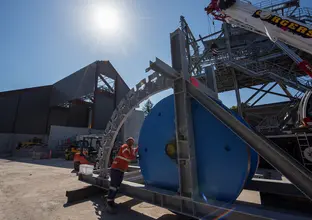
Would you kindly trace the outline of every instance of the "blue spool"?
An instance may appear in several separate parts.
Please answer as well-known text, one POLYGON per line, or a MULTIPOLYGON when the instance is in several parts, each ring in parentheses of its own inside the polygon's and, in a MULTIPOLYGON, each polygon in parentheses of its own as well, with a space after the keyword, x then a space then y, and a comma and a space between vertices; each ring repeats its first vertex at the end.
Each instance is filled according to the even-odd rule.
MULTIPOLYGON (((199 193, 209 199, 227 202, 234 202, 241 192, 246 182, 252 178, 256 171, 258 163, 258 156, 255 151, 248 146, 235 134, 196 101, 192 99, 192 110, 196 156, 199 193)), ((146 118, 141 129, 139 140, 139 150, 141 171, 146 185, 174 191, 178 191, 179 186, 178 169, 176 161, 170 158, 165 151, 165 146, 171 141, 175 140, 174 107, 174 97, 172 95, 160 101, 146 118)), ((240 121, 244 120, 235 115, 240 121)), ((227 109, 225 106, 219 103, 223 108, 227 109)))

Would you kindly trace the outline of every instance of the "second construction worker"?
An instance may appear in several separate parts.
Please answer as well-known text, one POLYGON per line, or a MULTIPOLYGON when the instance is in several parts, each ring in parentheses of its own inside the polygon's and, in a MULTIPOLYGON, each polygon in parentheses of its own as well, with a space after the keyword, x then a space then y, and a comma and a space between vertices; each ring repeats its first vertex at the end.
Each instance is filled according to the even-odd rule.
POLYGON ((138 152, 138 148, 133 148, 134 142, 135 142, 133 138, 129 137, 126 141, 126 143, 121 146, 111 166, 110 177, 111 178, 110 185, 107 197, 107 205, 106 210, 107 212, 112 214, 116 213, 116 206, 114 200, 116 196, 122 181, 123 181, 124 173, 128 168, 129 163, 133 160, 135 160, 137 152, 138 152))

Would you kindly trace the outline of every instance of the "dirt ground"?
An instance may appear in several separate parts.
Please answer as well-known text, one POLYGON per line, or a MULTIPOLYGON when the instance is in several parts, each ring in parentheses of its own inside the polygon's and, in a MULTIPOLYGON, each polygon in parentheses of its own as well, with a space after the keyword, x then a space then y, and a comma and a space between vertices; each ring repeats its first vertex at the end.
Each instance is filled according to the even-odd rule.
POLYGON ((120 219, 126 220, 128 219, 149 220, 153 219, 170 220, 178 219, 177 216, 166 210, 146 203, 142 203, 125 196, 120 197, 115 201, 120 204, 118 215, 112 216, 102 212, 103 208, 102 195, 96 196, 75 205, 63 207, 67 200, 65 194, 66 190, 72 190, 81 188, 88 185, 77 180, 76 174, 72 172, 72 162, 60 159, 42 160, 21 159, 15 160, 0 159, 0 220, 53 220, 94 220, 103 219, 107 220, 120 219))
MULTIPOLYGON (((102 212, 103 208, 102 195, 92 197, 75 205, 63 207, 67 200, 65 194, 66 190, 72 190, 81 188, 88 185, 77 180, 76 174, 72 172, 72 162, 59 159, 43 160, 21 159, 0 159, 0 220, 63 220, 97 220, 101 219, 110 220, 119 219, 126 220, 130 219, 145 220, 157 219, 162 220, 175 220, 180 218, 169 211, 146 203, 139 202, 131 198, 124 196, 119 197, 115 202, 120 203, 118 215, 112 216, 102 212)), ((259 203, 259 198, 249 191, 240 197, 247 197, 251 198, 255 203, 259 203)))

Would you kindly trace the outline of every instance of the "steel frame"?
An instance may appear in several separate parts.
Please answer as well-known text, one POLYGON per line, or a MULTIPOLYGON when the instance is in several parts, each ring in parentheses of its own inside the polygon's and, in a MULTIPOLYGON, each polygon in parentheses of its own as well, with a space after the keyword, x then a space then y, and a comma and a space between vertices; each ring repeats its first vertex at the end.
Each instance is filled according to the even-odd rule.
MULTIPOLYGON (((237 105, 239 113, 243 115, 243 109, 241 105, 239 90, 241 88, 250 88, 256 85, 265 85, 271 82, 277 82, 288 97, 292 100, 292 94, 288 91, 286 86, 293 88, 302 92, 304 92, 312 88, 309 81, 301 77, 303 74, 297 70, 296 65, 286 54, 290 55, 296 61, 302 59, 293 52, 294 50, 301 56, 308 56, 301 51, 298 52, 296 48, 289 48, 280 42, 273 43, 269 40, 260 44, 264 37, 260 36, 245 46, 237 48, 232 48, 228 29, 229 25, 223 23, 222 30, 204 37, 199 36, 199 39, 192 40, 186 39, 189 47, 202 51, 199 45, 194 45, 194 42, 201 42, 204 46, 203 52, 199 55, 195 53, 191 54, 190 65, 194 71, 199 66, 212 65, 216 66, 216 74, 220 92, 230 90, 234 90, 236 95, 237 105), (224 34, 224 38, 226 42, 225 49, 220 49, 220 53, 217 57, 213 57, 210 50, 206 46, 208 41, 204 42, 203 40, 215 36, 220 33, 224 34), (264 52, 271 51, 269 55, 258 57, 264 52), (267 62, 271 59, 274 59, 273 63, 267 62), (281 61, 287 57, 287 62, 281 61), (237 83, 237 78, 239 78, 240 84, 237 83), (260 48, 255 48, 256 44, 260 48), (286 67, 285 63, 290 63, 286 67), (281 64, 278 63, 279 59, 281 64)), ((298 0, 271 0, 269 1, 263 1, 259 7, 263 8, 267 8, 287 16, 294 16, 299 19, 306 17, 307 19, 312 17, 312 13, 310 14, 308 9, 303 10, 300 6, 298 0)), ((246 29, 255 32, 252 27, 243 26, 239 23, 235 23, 231 24, 239 28, 231 28, 231 35, 233 36, 246 34, 246 29)), ((190 35, 194 37, 184 17, 181 20, 182 26, 187 28, 182 29, 186 35, 190 35)), ((270 91, 264 93, 260 99, 254 102, 252 106, 258 103, 264 97, 268 94, 274 94, 270 91)), ((205 74, 195 75, 199 72, 192 73, 201 80, 204 80, 205 74)), ((286 122, 281 119, 279 128, 286 122)), ((285 96, 277 93, 275 95, 285 96)), ((289 111, 293 111, 292 107, 289 111)), ((308 55, 310 60, 312 58, 308 55)))
MULTIPOLYGON (((125 186, 131 188, 126 188, 123 192, 135 197, 189 216, 195 217, 224 211, 224 207, 216 201, 211 201, 212 203, 207 203, 198 197, 196 189, 197 189, 195 157, 195 148, 192 131, 189 102, 189 97, 191 97, 199 102, 218 119, 245 141, 248 145, 252 147, 273 166, 282 173, 306 196, 311 199, 312 197, 312 177, 310 172, 277 146, 273 144, 265 138, 248 128, 237 119, 230 113, 215 102, 214 93, 198 81, 194 82, 188 69, 186 55, 185 42, 186 38, 182 31, 178 28, 171 36, 171 47, 173 68, 158 59, 154 62, 150 62, 150 67, 146 70, 152 70, 157 71, 148 77, 148 81, 145 79, 136 85, 121 102, 113 114, 110 121, 107 126, 103 139, 103 143, 98 155, 99 163, 99 168, 95 171, 100 173, 100 177, 83 177, 81 174, 79 179, 101 187, 107 186, 108 182, 107 178, 109 157, 119 130, 123 123, 134 108, 141 102, 156 93, 169 88, 174 88, 176 119, 177 132, 176 132, 179 164, 180 180, 180 188, 179 192, 164 192, 164 190, 147 188, 138 188, 134 189, 133 186, 125 186), (142 198, 143 192, 146 193, 142 198)), ((239 211, 233 215, 242 215, 239 211)))
MULTIPOLYGON (((309 216, 300 216, 296 213, 272 211, 272 209, 261 208, 257 205, 249 204, 242 202, 237 202, 233 204, 227 204, 215 201, 209 201, 205 202, 195 201, 187 197, 180 196, 173 192, 156 188, 148 187, 138 183, 124 180, 120 188, 120 192, 125 195, 154 205, 168 209, 176 213, 179 213, 197 219, 216 219, 229 213, 229 219, 248 219, 252 220, 269 219, 276 219, 291 220, 295 219, 302 220, 307 220, 312 218, 309 216)), ((79 180, 107 190, 109 187, 109 180, 100 177, 96 175, 87 175, 79 174, 78 176, 79 180)), ((136 180, 135 176, 132 180, 136 180)), ((258 187, 256 184, 254 188, 258 187)))
POLYGON ((174 80, 173 88, 174 92, 175 118, 176 130, 177 159, 179 174, 179 192, 181 196, 188 197, 197 200, 198 193, 197 174, 196 161, 194 143, 193 124, 191 115, 191 101, 187 93, 185 80, 190 80, 188 60, 186 60, 187 52, 188 51, 185 44, 185 37, 180 30, 178 30, 171 34, 171 45, 172 65, 175 70, 181 74, 174 80))
POLYGON ((103 90, 107 91, 111 93, 114 93, 115 91, 114 86, 115 88, 115 80, 114 82, 110 84, 105 78, 109 78, 110 77, 106 77, 104 74, 104 76, 100 74, 98 74, 99 79, 100 79, 103 84, 104 85, 100 85, 98 82, 98 87, 101 89, 105 89, 103 90), (111 85, 112 84, 114 85, 111 85))
POLYGON ((261 92, 265 92, 265 93, 274 95, 283 97, 287 98, 291 99, 289 100, 296 99, 290 94, 291 95, 286 95, 279 93, 274 92, 267 90, 266 90, 259 88, 260 89, 251 87, 246 87, 246 88, 254 90, 261 92))
MULTIPOLYGON (((79 179, 97 186, 106 188, 109 182, 107 178, 109 157, 117 135, 124 122, 138 104, 156 93, 170 88, 174 89, 177 134, 176 134, 179 162, 180 184, 179 192, 170 192, 158 189, 145 187, 125 182, 120 189, 125 194, 142 200, 192 217, 217 216, 227 211, 235 209, 232 215, 242 218, 247 216, 251 218, 260 219, 259 210, 244 206, 230 206, 211 201, 207 204, 196 196, 197 192, 196 170, 193 137, 191 122, 189 101, 190 97, 197 100, 210 112, 245 141, 248 145, 252 147, 274 167, 282 173, 308 198, 312 199, 312 178, 311 173, 277 146, 273 144, 265 138, 249 129, 213 100, 218 96, 200 82, 196 82, 197 88, 192 83, 189 77, 202 75, 202 67, 203 61, 207 63, 209 51, 206 47, 201 56, 197 42, 203 42, 204 36, 196 40, 185 20, 181 16, 181 30, 176 30, 171 36, 172 68, 157 58, 155 62, 150 62, 150 66, 146 71, 155 70, 153 74, 136 85, 120 103, 111 118, 104 133, 103 143, 98 155, 99 161, 96 172, 100 172, 100 176, 87 176, 80 174, 79 179), (248 208, 247 213, 240 210, 248 208)), ((238 67, 238 61, 243 57, 244 61, 248 60, 248 54, 239 55, 231 50, 230 40, 228 46, 229 51, 210 63, 216 65, 220 60, 228 66, 238 67)), ((292 84, 290 79, 285 79, 280 75, 272 73, 270 80, 264 83, 277 80, 297 88, 297 82, 292 84)), ((250 71, 247 67, 239 66, 239 70, 246 68, 249 76, 257 78, 267 77, 268 73, 250 71)), ((285 215, 282 219, 293 219, 294 217, 285 215)), ((237 95, 239 93, 239 87, 238 83, 235 87, 237 95)), ((236 74, 231 68, 232 75, 236 78, 236 74)), ((226 34, 224 30, 215 34, 226 34)), ((273 217, 276 213, 270 212, 269 216, 273 217)), ((304 85, 302 90, 308 89, 304 85)))

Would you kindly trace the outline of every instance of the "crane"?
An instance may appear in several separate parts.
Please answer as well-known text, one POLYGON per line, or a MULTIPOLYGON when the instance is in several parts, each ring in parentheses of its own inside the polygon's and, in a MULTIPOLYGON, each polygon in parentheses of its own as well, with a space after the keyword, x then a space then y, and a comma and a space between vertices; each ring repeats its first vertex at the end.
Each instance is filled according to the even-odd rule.
POLYGON ((312 77, 312 66, 305 60, 301 58, 292 50, 285 45, 286 44, 306 52, 312 55, 312 27, 308 25, 290 18, 281 16, 269 10, 257 8, 248 1, 238 0, 212 0, 210 4, 205 9, 206 12, 213 15, 215 19, 240 27, 258 34, 266 36, 287 54, 297 64, 300 69, 312 77))

